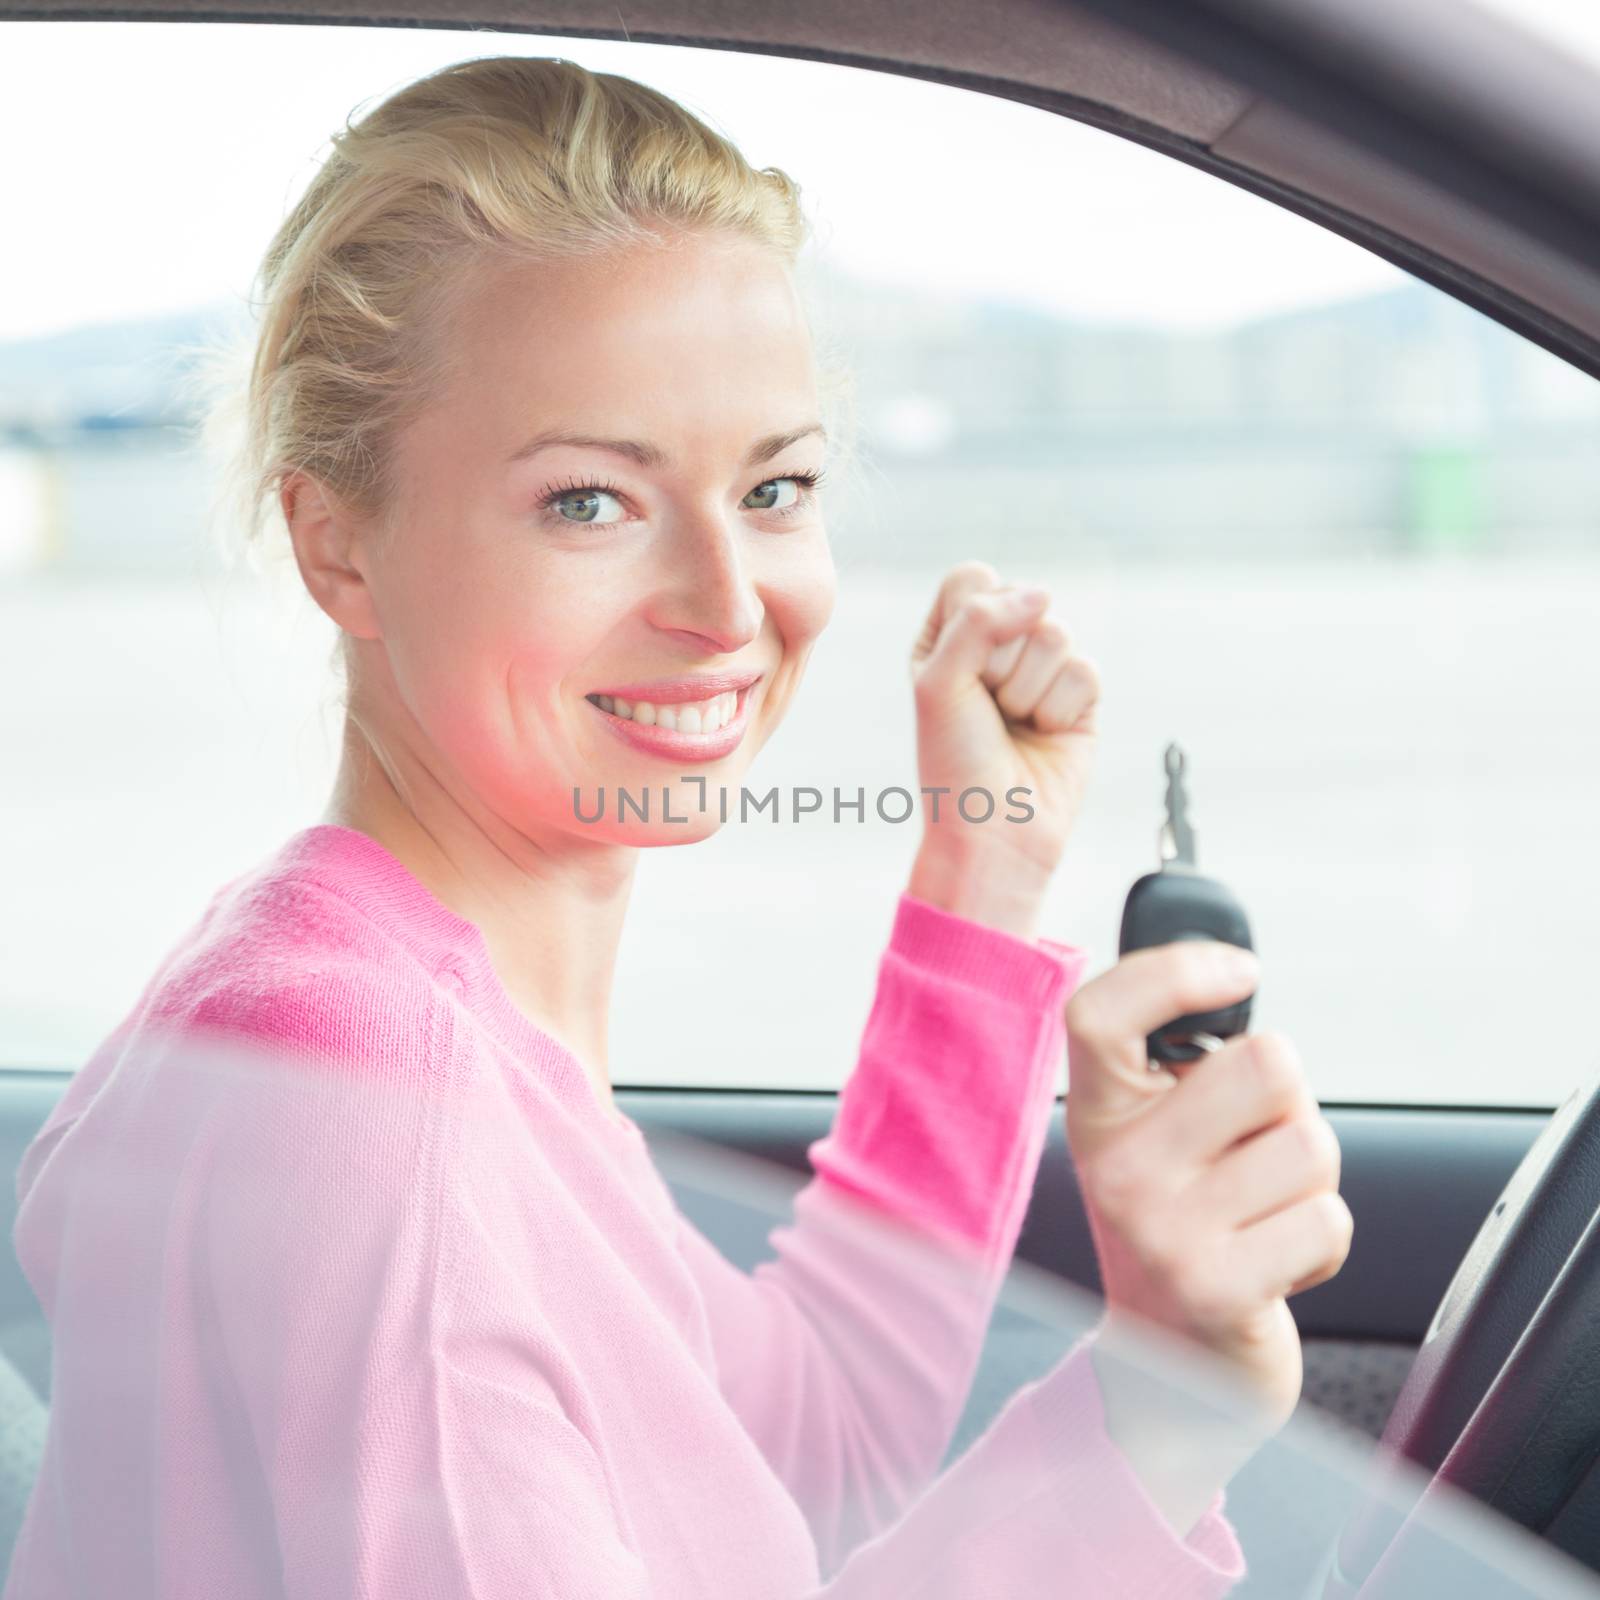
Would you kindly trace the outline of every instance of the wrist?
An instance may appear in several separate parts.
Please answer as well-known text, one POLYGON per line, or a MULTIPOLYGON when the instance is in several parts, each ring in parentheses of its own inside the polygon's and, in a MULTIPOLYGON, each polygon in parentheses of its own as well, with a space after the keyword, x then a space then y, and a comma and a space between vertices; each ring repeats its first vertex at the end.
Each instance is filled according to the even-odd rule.
POLYGON ((947 912, 1008 931, 1023 939, 1034 939, 1048 877, 995 850, 925 840, 919 849, 907 887, 910 894, 947 912))
POLYGON ((1116 1356, 1098 1337, 1091 1345, 1091 1361, 1102 1398, 1106 1432, 1135 1473, 1153 1503, 1180 1538, 1187 1538, 1218 1493, 1266 1442, 1262 1433, 1232 1414, 1228 1401, 1196 1393, 1203 1379, 1198 1368, 1183 1385, 1162 1380, 1151 1367, 1116 1356))

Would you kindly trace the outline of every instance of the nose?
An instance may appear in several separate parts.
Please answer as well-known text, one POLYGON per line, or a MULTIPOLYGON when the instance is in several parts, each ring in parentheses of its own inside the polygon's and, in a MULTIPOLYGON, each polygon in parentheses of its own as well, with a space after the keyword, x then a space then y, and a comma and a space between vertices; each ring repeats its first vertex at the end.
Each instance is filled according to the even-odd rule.
POLYGON ((650 608, 650 621, 663 632, 677 635, 698 652, 724 654, 736 652, 759 634, 765 610, 745 572, 740 545, 740 529, 709 513, 682 524, 679 537, 668 542, 665 551, 668 569, 650 608))

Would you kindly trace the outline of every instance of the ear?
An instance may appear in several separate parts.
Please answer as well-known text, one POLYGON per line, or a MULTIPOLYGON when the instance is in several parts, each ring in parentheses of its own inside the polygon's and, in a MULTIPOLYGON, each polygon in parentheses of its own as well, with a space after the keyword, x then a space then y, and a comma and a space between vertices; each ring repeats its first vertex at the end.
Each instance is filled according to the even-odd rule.
POLYGON ((305 472, 292 473, 280 489, 280 503, 289 531, 298 570, 313 600, 344 632, 362 640, 382 637, 372 596, 360 566, 363 552, 355 519, 319 482, 305 472))

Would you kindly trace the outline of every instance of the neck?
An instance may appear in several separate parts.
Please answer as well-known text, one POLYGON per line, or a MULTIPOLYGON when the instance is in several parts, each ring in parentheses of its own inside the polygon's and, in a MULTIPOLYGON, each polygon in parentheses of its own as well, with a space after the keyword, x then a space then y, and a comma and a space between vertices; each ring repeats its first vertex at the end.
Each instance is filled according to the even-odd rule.
POLYGON ((503 819, 471 797, 458 794, 400 741, 384 738, 380 758, 358 719, 347 716, 339 774, 321 821, 354 829, 376 840, 410 871, 441 903, 481 929, 494 969, 513 1004, 573 1053, 586 1068, 604 1107, 612 1107, 607 1056, 607 1024, 616 959, 638 851, 610 843, 589 843, 553 828, 534 829, 503 819))

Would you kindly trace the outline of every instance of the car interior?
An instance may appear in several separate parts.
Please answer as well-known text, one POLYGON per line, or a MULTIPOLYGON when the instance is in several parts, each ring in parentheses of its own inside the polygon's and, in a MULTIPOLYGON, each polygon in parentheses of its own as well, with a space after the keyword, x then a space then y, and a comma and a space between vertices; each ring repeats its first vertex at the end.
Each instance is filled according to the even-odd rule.
MULTIPOLYGON (((1600 380, 1600 97, 1592 71, 1491 13, 1434 0, 1261 0, 1243 7, 1220 0, 1004 0, 933 8, 897 0, 793 6, 762 0, 732 7, 703 0, 633 0, 624 7, 573 0, 534 6, 503 0, 396 0, 379 16, 355 0, 0 0, 0 20, 239 21, 477 29, 717 49, 837 63, 1001 97, 1088 125, 1215 176, 1355 242, 1589 376, 1600 380)), ((1587 1259, 1600 1245, 1600 1076, 1589 1077, 1587 1041, 1576 1039, 1568 1061, 1575 1086, 1562 1104, 1323 1103, 1343 1147, 1341 1190, 1356 1222, 1349 1260, 1335 1278, 1292 1299, 1306 1357, 1302 1409, 1342 1426, 1378 1466, 1386 1450, 1468 1493, 1597 1574, 1600 1567, 1600 1423, 1587 1399, 1600 1375, 1600 1265, 1587 1259)), ((1284 1492, 1246 1468, 1230 1498, 1251 1570, 1239 1594, 1354 1596, 1402 1529, 1376 1502, 1309 1527, 1284 1492), (1325 1565, 1308 1587, 1306 1550, 1324 1549, 1325 1565)), ((835 1114, 836 1092, 628 1084, 623 1072, 616 1103, 652 1136, 688 1135, 799 1176, 835 1114)), ((0 1538, 13 1538, 37 1467, 50 1403, 49 1332, 10 1250, 0 1261, 0 1538)), ((1095 1256, 1059 1117, 1053 1120, 1017 1255, 1020 1262, 1093 1293, 1098 1286, 1095 1256)), ((979 1432, 1010 1392, 1061 1354, 1060 1338, 1001 1304, 952 1454, 979 1432)), ((11 1171, 68 1080, 65 1071, 7 1058, 0 1076, 0 1164, 11 1171)), ((768 1252, 766 1220, 713 1193, 683 1190, 680 1203, 737 1264, 752 1266, 768 1252)), ((1426 1593, 1426 1567, 1389 1564, 1383 1593, 1426 1593)), ((0 1209, 9 1235, 15 1198, 8 1184, 0 1209)))

